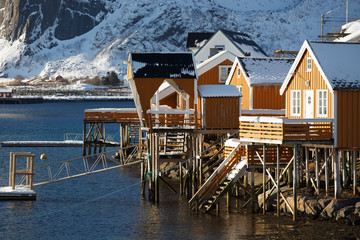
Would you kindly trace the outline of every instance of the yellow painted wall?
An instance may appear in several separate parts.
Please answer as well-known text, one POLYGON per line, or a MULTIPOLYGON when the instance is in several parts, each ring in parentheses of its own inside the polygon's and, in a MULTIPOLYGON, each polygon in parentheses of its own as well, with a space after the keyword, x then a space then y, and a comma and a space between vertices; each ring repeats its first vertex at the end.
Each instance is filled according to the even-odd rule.
POLYGON ((238 77, 237 72, 238 64, 229 83, 230 85, 241 86, 242 86, 242 103, 241 108, 244 109, 250 109, 250 88, 244 76, 244 74, 242 71, 240 77, 238 77))
POLYGON ((281 96, 280 91, 281 85, 264 85, 260 86, 253 86, 253 109, 285 109, 285 95, 281 96))
POLYGON ((198 77, 198 85, 203 85, 220 84, 224 84, 226 83, 219 82, 219 66, 224 65, 233 65, 233 62, 229 60, 226 60, 221 63, 217 65, 211 69, 204 73, 198 77))
POLYGON ((316 118, 316 111, 317 101, 316 90, 327 90, 327 105, 328 103, 327 111, 328 115, 327 118, 333 118, 333 96, 320 73, 319 69, 316 66, 312 58, 312 68, 311 72, 306 72, 306 58, 311 56, 307 50, 306 50, 301 59, 297 67, 293 76, 290 81, 284 94, 286 94, 286 118, 304 118, 304 90, 314 90, 314 118, 316 118), (301 108, 299 117, 295 117, 290 115, 291 111, 290 106, 291 108, 290 99, 290 90, 301 90, 301 108), (306 86, 306 80, 310 80, 309 86, 306 86))

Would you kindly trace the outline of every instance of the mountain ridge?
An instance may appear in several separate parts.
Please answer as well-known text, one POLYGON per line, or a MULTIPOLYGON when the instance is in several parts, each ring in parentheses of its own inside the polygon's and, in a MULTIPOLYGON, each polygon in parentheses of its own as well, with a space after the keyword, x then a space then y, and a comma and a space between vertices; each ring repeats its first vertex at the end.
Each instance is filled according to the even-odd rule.
MULTIPOLYGON (((3 24, 5 22, 4 4, 8 4, 10 0, 0 0, 0 67, 0 76, 14 77, 18 75, 28 78, 36 76, 43 77, 55 77, 60 75, 66 78, 79 78, 89 76, 104 75, 109 71, 114 71, 124 77, 127 68, 123 63, 127 58, 129 52, 174 52, 185 51, 187 32, 206 31, 215 31, 220 28, 248 33, 270 56, 275 49, 298 50, 305 39, 316 39, 320 32, 320 15, 332 10, 333 14, 326 17, 325 31, 339 30, 342 23, 338 19, 345 19, 345 1, 341 2, 334 0, 325 1, 295 0, 284 3, 280 0, 271 0, 267 1, 255 0, 249 2, 245 0, 236 1, 224 0, 176 0, 172 1, 160 0, 156 1, 144 0, 135 1, 125 0, 121 1, 107 0, 26 0, 30 8, 36 8, 30 4, 40 4, 42 8, 51 1, 62 6, 55 15, 54 21, 40 22, 27 30, 10 36, 2 33, 8 26, 3 24), (87 16, 83 19, 92 19, 92 25, 78 17, 64 20, 64 16, 71 16, 71 11, 74 16, 87 16), (331 21, 331 16, 336 17, 337 21, 331 21)), ((360 11, 360 3, 352 3, 349 16, 356 16, 360 11)), ((27 15, 40 16, 36 11, 27 15)))

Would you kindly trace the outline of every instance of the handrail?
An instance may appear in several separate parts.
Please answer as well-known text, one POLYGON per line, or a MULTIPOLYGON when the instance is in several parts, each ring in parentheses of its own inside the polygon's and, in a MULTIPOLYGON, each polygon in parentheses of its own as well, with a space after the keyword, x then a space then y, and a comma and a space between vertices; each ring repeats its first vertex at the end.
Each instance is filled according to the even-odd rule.
POLYGON ((240 146, 240 144, 237 146, 236 146, 226 158, 206 181, 194 195, 189 201, 190 206, 191 205, 196 201, 204 197, 208 190, 208 188, 218 176, 223 170, 224 169, 226 168, 227 164, 232 161, 235 154, 236 154, 240 146))
POLYGON ((311 122, 318 123, 329 123, 329 122, 333 123, 335 119, 331 118, 287 118, 273 117, 269 117, 249 116, 241 116, 239 119, 241 123, 241 121, 247 122, 262 123, 281 123, 288 124, 307 123, 313 123, 311 122))

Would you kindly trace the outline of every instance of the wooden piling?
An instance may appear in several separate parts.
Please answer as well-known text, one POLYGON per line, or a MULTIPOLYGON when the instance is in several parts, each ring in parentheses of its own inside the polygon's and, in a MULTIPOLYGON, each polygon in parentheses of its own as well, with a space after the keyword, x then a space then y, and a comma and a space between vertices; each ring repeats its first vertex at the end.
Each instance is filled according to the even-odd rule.
POLYGON ((296 221, 297 215, 297 174, 296 174, 298 167, 298 146, 299 145, 295 144, 294 149, 294 153, 293 170, 293 205, 294 209, 293 210, 293 221, 296 221))
POLYGON ((329 166, 328 155, 328 149, 326 148, 324 148, 324 156, 325 172, 325 192, 327 197, 329 194, 329 169, 328 164, 329 166))
POLYGON ((358 152, 354 151, 352 153, 352 165, 353 175, 352 173, 353 177, 353 193, 354 197, 356 195, 357 179, 357 171, 356 166, 357 168, 356 164, 357 160, 357 153, 358 152))
POLYGON ((309 163, 309 148, 307 147, 305 147, 305 157, 306 163, 305 161, 306 169, 306 185, 309 189, 311 187, 310 178, 309 163))
POLYGON ((266 196, 266 165, 265 167, 266 161, 266 144, 263 144, 263 213, 265 216, 266 210, 265 202, 266 196))
POLYGON ((280 148, 278 144, 277 147, 277 161, 276 172, 277 194, 277 215, 279 218, 280 214, 280 153, 279 148, 280 148))
POLYGON ((320 193, 320 184, 319 167, 320 162, 318 148, 315 148, 315 171, 316 187, 316 194, 319 195, 320 193))
POLYGON ((340 172, 340 155, 338 150, 336 149, 334 149, 333 159, 334 163, 334 195, 335 199, 337 199, 341 197, 341 193, 340 172))

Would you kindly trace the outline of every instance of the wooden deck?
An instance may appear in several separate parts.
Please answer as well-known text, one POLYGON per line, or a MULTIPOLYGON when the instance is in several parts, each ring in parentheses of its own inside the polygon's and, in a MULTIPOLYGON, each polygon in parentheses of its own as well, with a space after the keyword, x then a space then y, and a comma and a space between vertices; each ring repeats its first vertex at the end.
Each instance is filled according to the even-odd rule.
POLYGON ((320 141, 333 142, 333 119, 290 119, 271 117, 240 117, 240 136, 241 140, 263 143, 283 144, 284 143, 294 141, 320 141))

